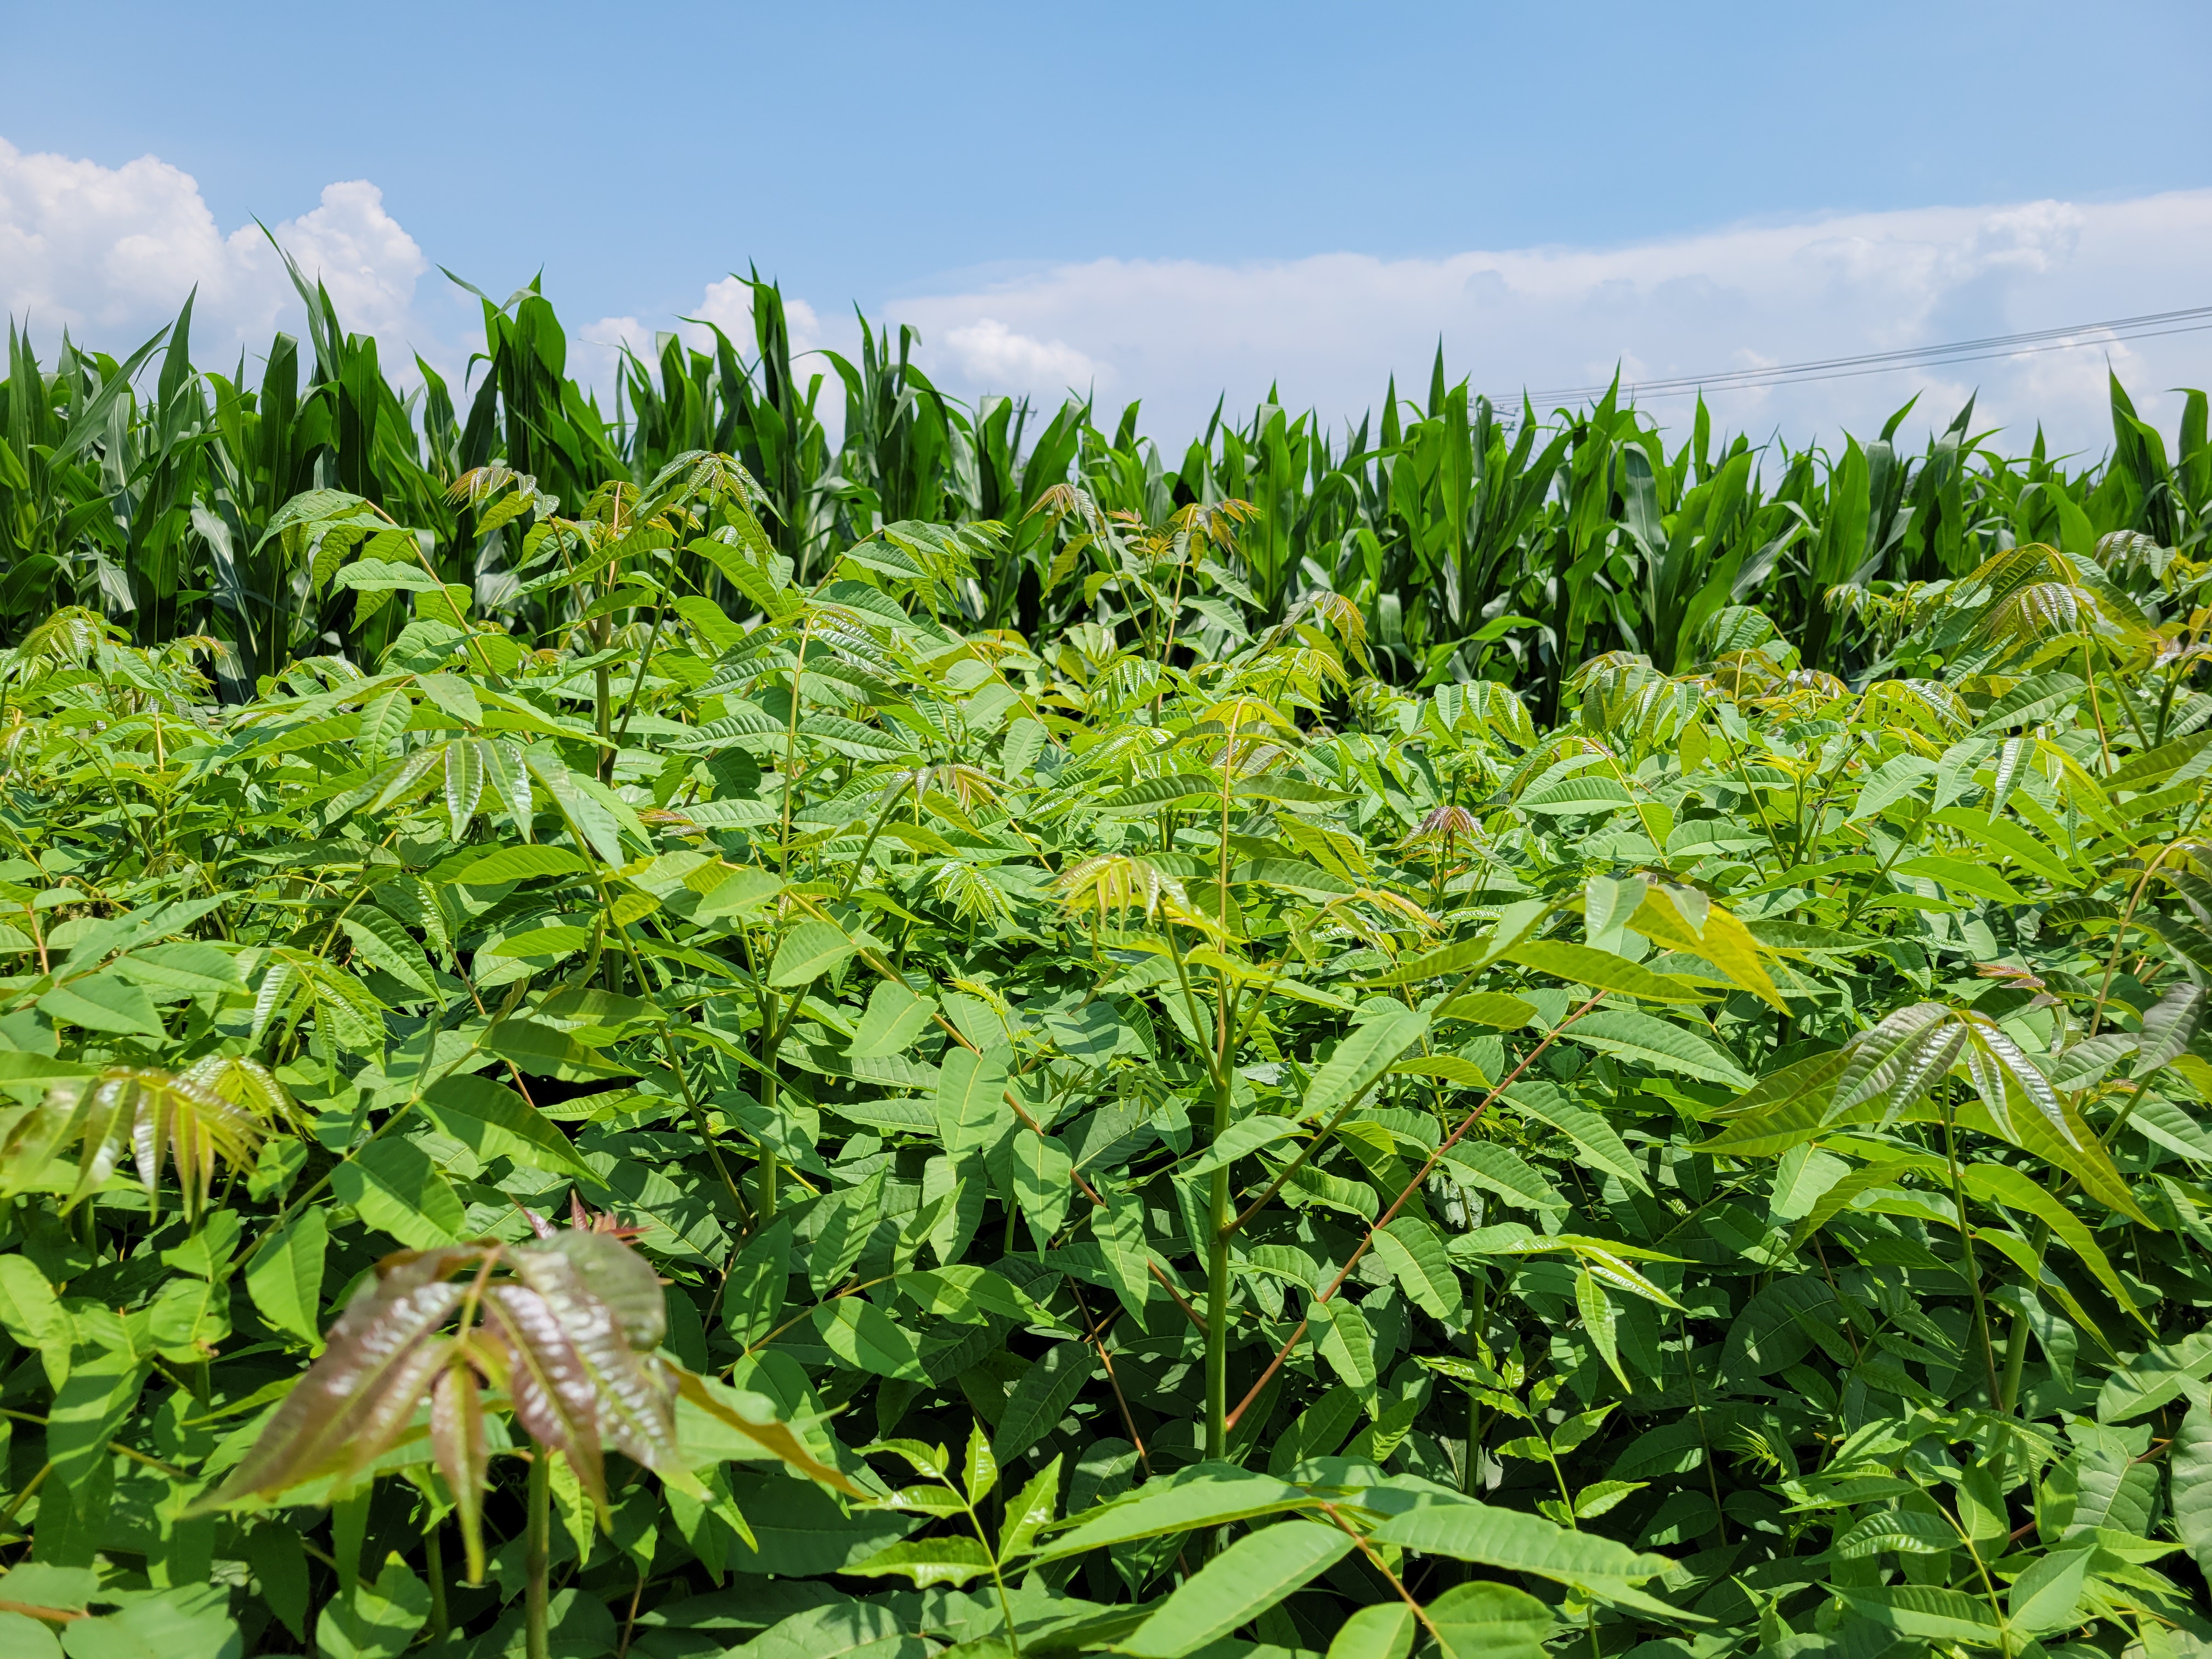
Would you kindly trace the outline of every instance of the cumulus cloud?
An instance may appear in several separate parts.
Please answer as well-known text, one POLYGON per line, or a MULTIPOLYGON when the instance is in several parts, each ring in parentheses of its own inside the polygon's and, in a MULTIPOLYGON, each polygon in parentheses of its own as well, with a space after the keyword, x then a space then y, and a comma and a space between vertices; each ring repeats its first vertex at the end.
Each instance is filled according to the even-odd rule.
MULTIPOLYGON (((1249 410, 1270 391, 1338 426, 1378 405, 1388 376, 1419 395, 1440 340, 1449 372, 1502 398, 1604 383, 1618 366, 1629 380, 1693 375, 1951 342, 2191 306, 2203 301, 2197 273, 2212 263, 2212 189, 2111 203, 2045 202, 1809 217, 1606 247, 1545 246, 1391 259, 1346 251, 1255 264, 1109 258, 1048 267, 1010 281, 871 303, 872 314, 920 329, 923 366, 956 395, 1025 394, 1052 404, 1070 389, 1095 392, 1107 416, 1141 396, 1146 429, 1178 446, 1225 392, 1231 410, 1249 410)), ((0 306, 48 347, 65 326, 85 343, 120 352, 167 323, 195 287, 194 352, 203 362, 263 349, 273 329, 301 327, 299 306, 279 258, 257 225, 221 228, 189 173, 149 155, 116 167, 0 143, 0 306)), ((2116 368, 2145 413, 2171 430, 2179 386, 2212 384, 2212 332, 2118 342, 2088 332, 2084 349, 1716 393, 1709 401, 1723 427, 1796 439, 1871 429, 1916 391, 1919 419, 1945 424, 1972 392, 1979 427, 2002 426, 2023 447, 2040 421, 2057 447, 2097 452, 2109 442, 2105 370, 2116 368)), ((473 307, 444 283, 372 182, 329 185, 317 206, 273 227, 306 271, 327 283, 348 326, 377 334, 395 365, 412 349, 452 375, 473 344, 473 307)), ((663 330, 703 346, 714 323, 743 346, 751 339, 749 289, 731 276, 707 282, 683 315, 614 314, 572 330, 571 368, 607 395, 623 347, 649 357, 663 330)), ((854 349, 853 319, 786 296, 794 350, 854 349)), ((1648 406, 1670 425, 1687 422, 1689 400, 1661 398, 1648 406)), ((843 404, 833 377, 821 404, 834 428, 843 404)))
MULTIPOLYGON (((90 161, 19 150, 0 140, 0 307, 47 344, 66 329, 80 341, 107 350, 126 349, 173 319, 187 295, 195 292, 194 353, 204 361, 240 349, 259 351, 276 327, 299 328, 301 307, 280 258, 257 224, 222 232, 190 174, 149 155, 112 168, 90 161)), ((330 184, 313 210, 271 228, 306 274, 325 283, 346 325, 400 347, 415 343, 437 353, 433 332, 417 314, 417 282, 431 267, 416 242, 387 211, 376 185, 359 180, 330 184)))
POLYGON ((1060 388, 1079 391, 1097 378, 1100 367, 1090 357, 1057 337, 1047 343, 1013 331, 995 317, 981 317, 974 322, 951 329, 945 338, 963 377, 979 386, 1011 385, 1020 388, 1042 390, 1056 382, 1060 388))
MULTIPOLYGON (((908 297, 886 309, 923 330, 932 369, 955 390, 1054 395, 1094 378, 1103 402, 1143 397, 1147 428, 1174 438, 1201 423, 1219 394, 1248 410, 1277 384, 1285 402, 1338 422, 1377 405, 1390 373, 1402 391, 1423 394, 1439 341, 1450 374, 1498 397, 1605 383, 1618 366, 1629 379, 1697 375, 1994 336, 2201 304, 2200 273, 2212 254, 2212 190, 2107 204, 2040 203, 1827 216, 1788 224, 1748 225, 1613 248, 1539 247, 1393 260, 1347 252, 1249 264, 1111 258, 1054 267, 982 289, 908 297)), ((2212 333, 2117 343, 2089 332, 2086 349, 1714 394, 1708 401, 1724 426, 1793 436, 1874 428, 1911 394, 1939 426, 1978 392, 1977 427, 2001 425, 2024 445, 2040 420, 2057 443, 2100 449, 2107 440, 2107 361, 2145 410, 2171 424, 2176 402, 2168 387, 2212 383, 2212 333)), ((1687 422, 1690 400, 1664 398, 1650 407, 1669 423, 1687 422)))

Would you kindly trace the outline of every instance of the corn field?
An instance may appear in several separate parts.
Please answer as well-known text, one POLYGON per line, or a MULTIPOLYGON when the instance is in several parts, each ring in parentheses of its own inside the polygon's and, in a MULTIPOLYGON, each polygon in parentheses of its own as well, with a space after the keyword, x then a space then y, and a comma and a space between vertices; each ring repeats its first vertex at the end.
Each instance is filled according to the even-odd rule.
MULTIPOLYGON (((1714 655, 1737 608, 1754 605, 1802 648, 1806 665, 1862 678, 1881 669, 1916 611, 1998 550, 2041 542, 2085 556, 2106 534, 2130 532, 2185 556, 2201 543, 2212 477, 2205 396, 2192 391, 2171 447, 2113 382, 2110 456, 2072 470, 2037 440, 2024 459, 1992 447, 1966 406, 1916 455, 1896 441, 1911 405, 1839 453, 1716 435, 1701 401, 1687 441, 1671 447, 1653 418, 1610 396, 1582 410, 1500 410, 1436 364, 1422 398, 1387 385, 1376 414, 1341 433, 1270 400, 1240 423, 1220 410, 1178 453, 1139 433, 1133 404, 1107 430, 1091 404, 951 399, 915 363, 913 332, 866 328, 857 362, 831 351, 794 357, 779 289, 754 278, 752 337, 700 350, 663 335, 656 358, 625 357, 610 410, 567 373, 568 337, 535 287, 483 307, 487 346, 459 392, 418 357, 410 375, 388 374, 374 338, 347 331, 326 292, 296 272, 311 339, 276 335, 258 363, 216 373, 192 364, 190 301, 174 324, 121 360, 65 342, 51 367, 11 325, 0 408, 0 640, 11 643, 58 607, 97 610, 142 646, 195 639, 227 702, 242 702, 294 659, 331 652, 373 662, 404 625, 397 611, 320 582, 301 539, 280 535, 283 503, 308 490, 347 491, 416 535, 420 565, 481 624, 551 647, 582 624, 600 636, 653 629, 653 596, 640 586, 592 618, 520 558, 514 532, 454 491, 457 478, 489 466, 527 478, 546 512, 577 513, 605 479, 645 483, 679 454, 704 450, 738 457, 765 492, 763 522, 802 583, 825 571, 834 552, 884 528, 954 536, 974 570, 956 592, 962 626, 1044 638, 1128 606, 1144 580, 1119 526, 1163 523, 1178 506, 1249 503, 1237 544, 1211 562, 1209 590, 1151 602, 1199 609, 1188 648, 1222 648, 1324 592, 1358 608, 1381 678, 1412 688, 1495 678, 1530 687, 1540 719, 1559 716, 1563 678, 1586 659, 1626 649, 1671 672, 1714 655), (842 441, 832 446, 823 412, 842 394, 842 441)), ((677 582, 726 606, 739 598, 712 566, 690 555, 672 562, 677 582)))

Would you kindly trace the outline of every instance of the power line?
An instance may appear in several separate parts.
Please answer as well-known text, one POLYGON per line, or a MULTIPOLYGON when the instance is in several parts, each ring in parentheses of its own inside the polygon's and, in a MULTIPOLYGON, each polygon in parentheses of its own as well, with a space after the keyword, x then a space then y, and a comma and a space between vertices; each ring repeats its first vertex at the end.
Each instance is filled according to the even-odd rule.
MULTIPOLYGON (((1822 381, 1916 368, 1989 361, 2212 330, 2212 305, 1966 341, 1696 375, 1663 378, 1621 384, 1620 397, 1638 400, 1822 381)), ((1607 384, 1512 393, 1492 401, 1508 408, 1525 395, 1530 401, 1549 404, 1588 402, 1605 395, 1607 384)))
MULTIPOLYGON (((1740 379, 1786 375, 1866 364, 1891 363, 1913 367, 1918 360, 1948 354, 1993 351, 2002 356, 2010 349, 2045 341, 2064 341, 2069 343, 2095 343, 2072 341, 2068 337, 2089 331, 2136 331, 2212 318, 2212 306, 1941 344, 1912 347, 1884 352, 1723 372, 1717 374, 1648 380, 1637 383, 1639 389, 1654 390, 1718 384, 1740 379)), ((1592 388, 1570 388, 1530 394, 1535 396, 1569 396, 1590 390, 1602 394, 1603 386, 1592 388)))

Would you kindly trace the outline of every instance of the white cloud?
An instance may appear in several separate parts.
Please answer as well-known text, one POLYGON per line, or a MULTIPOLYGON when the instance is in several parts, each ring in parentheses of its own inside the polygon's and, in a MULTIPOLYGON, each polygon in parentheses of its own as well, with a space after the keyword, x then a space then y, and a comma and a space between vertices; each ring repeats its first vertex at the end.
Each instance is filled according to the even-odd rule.
MULTIPOLYGON (((301 307, 281 260, 257 224, 222 233, 190 174, 149 155, 115 167, 50 154, 24 153, 0 140, 0 309, 30 327, 44 348, 67 329, 82 343, 109 350, 126 349, 173 319, 187 295, 197 289, 193 331, 194 358, 215 362, 236 351, 260 352, 275 329, 301 327, 301 307)), ((315 209, 271 228, 310 279, 321 278, 349 328, 377 334, 390 348, 419 347, 434 358, 446 355, 416 310, 418 281, 431 267, 417 244, 386 210, 377 186, 357 179, 329 185, 315 209)))
MULTIPOLYGON (((276 227, 275 234, 305 274, 325 285, 343 321, 356 331, 400 336, 413 324, 417 280, 431 268, 414 240, 383 208, 381 191, 366 181, 356 180, 325 186, 318 209, 276 227)), ((258 230, 235 232, 229 244, 241 257, 251 255, 258 270, 272 262, 273 252, 258 230)))
POLYGON ((1101 365, 1057 337, 1047 343, 1012 331, 998 319, 988 316, 950 330, 945 337, 960 372, 968 381, 985 387, 1010 386, 1042 391, 1049 386, 1080 392, 1098 378, 1101 365))
MULTIPOLYGON (((1395 259, 1343 252, 1249 264, 1110 258, 1053 267, 1004 283, 899 299, 871 310, 921 330, 923 365, 956 395, 1024 392, 1051 404, 1070 389, 1095 389, 1106 416, 1141 396, 1146 429, 1178 446, 1226 392, 1231 410, 1249 410, 1269 389, 1338 424, 1377 405, 1389 373, 1405 394, 1423 395, 1439 337, 1449 373, 1495 393, 1602 383, 1619 364, 1631 379, 1699 374, 1953 341, 2195 305, 2205 300, 2198 273, 2212 264, 2212 189, 2112 203, 2047 202, 1842 216, 1753 224, 1611 248, 1548 246, 1395 259)), ((193 355, 204 363, 264 349, 274 328, 301 328, 299 305, 276 252, 254 223, 222 229, 189 173, 149 155, 116 167, 0 143, 0 310, 27 322, 45 350, 64 328, 103 350, 125 351, 167 321, 197 285, 193 355)), ((2177 386, 2212 384, 2212 333, 2196 332, 1973 363, 1722 393, 1710 400, 1723 427, 1803 438, 1846 427, 1866 433, 1915 390, 1923 393, 1915 424, 1943 423, 1978 390, 1978 426, 2002 424, 2022 447, 2040 420, 2056 446, 2098 452, 2110 441, 2104 370, 2109 359, 2148 416, 2171 430, 2177 386)), ((273 228, 305 270, 327 283, 348 326, 376 333, 401 374, 412 349, 452 375, 473 344, 473 305, 447 286, 369 181, 329 185, 317 206, 273 228)), ((704 283, 688 318, 613 314, 572 331, 571 368, 607 393, 621 345, 650 356, 664 328, 703 346, 712 321, 745 349, 751 337, 749 290, 733 276, 704 283)), ((794 350, 854 347, 853 320, 786 297, 794 350)), ((842 423, 842 393, 832 376, 821 403, 832 428, 842 423)), ((1687 399, 1650 404, 1671 424, 1686 423, 1687 399)))
MULTIPOLYGON (((1059 395, 1078 362, 1095 373, 1102 402, 1143 397, 1147 429, 1175 441, 1202 422, 1220 393, 1247 411, 1277 384, 1285 402, 1339 421, 1379 404, 1386 375, 1395 371, 1401 393, 1423 395, 1439 337, 1449 374, 1498 394, 1604 383, 1618 364, 1631 379, 1695 374, 1962 340, 2202 304, 2201 272, 2212 259, 2212 190, 2109 204, 2040 203, 1831 216, 1797 223, 1746 226, 1614 248, 1543 247, 1395 260, 1345 252, 1246 265, 1113 258, 1061 266, 981 289, 908 298, 885 310, 923 329, 931 367, 952 390, 1059 395)), ((2212 383, 2212 334, 2189 335, 1721 394, 1709 399, 1719 423, 1761 434, 1869 430, 1917 390, 1923 394, 1917 414, 1942 425, 1978 390, 1977 427, 2001 424, 2024 446, 2039 419, 2057 442, 2098 450, 2107 442, 2106 357, 2146 412, 2172 426, 2176 385, 2212 383)), ((1662 420, 1686 423, 1692 405, 1686 398, 1651 403, 1662 420)))

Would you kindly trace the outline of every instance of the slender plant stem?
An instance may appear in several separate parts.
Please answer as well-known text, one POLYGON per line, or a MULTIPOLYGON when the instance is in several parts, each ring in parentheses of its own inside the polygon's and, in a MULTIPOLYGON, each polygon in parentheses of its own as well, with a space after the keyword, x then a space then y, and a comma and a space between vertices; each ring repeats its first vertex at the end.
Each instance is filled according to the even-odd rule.
POLYGON ((550 1449, 540 1445, 532 1455, 527 1481, 525 1566, 526 1585, 525 1618, 526 1659, 550 1659, 549 1626, 550 1510, 550 1449))
POLYGON ((424 1542, 426 1577, 431 1598, 430 1629, 434 1641, 443 1641, 448 1634, 450 1627, 443 1556, 443 1530, 441 1522, 433 1522, 426 1530, 424 1542))
MULTIPOLYGON (((1227 1365, 1230 1249, 1232 1229, 1229 1166, 1225 1162, 1212 1173, 1209 1206, 1206 1387, 1206 1457, 1217 1460, 1225 1456, 1227 1431, 1227 1365)), ((1228 1131, 1231 1103, 1231 1085, 1226 1075, 1216 1082, 1213 1136, 1218 1142, 1228 1131)))
POLYGON ((1987 1310, 1972 1245, 1972 1231, 1956 1150, 1954 1113, 1947 1101, 1943 1116, 1947 1165, 1960 1232, 1963 1270, 1972 1297, 1978 1335, 1984 1358, 1990 1404, 1992 1410, 2002 1410, 2003 1398, 1990 1331, 1987 1310))

